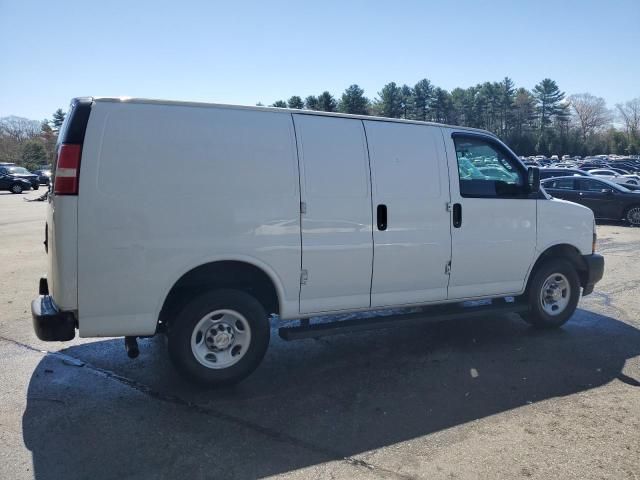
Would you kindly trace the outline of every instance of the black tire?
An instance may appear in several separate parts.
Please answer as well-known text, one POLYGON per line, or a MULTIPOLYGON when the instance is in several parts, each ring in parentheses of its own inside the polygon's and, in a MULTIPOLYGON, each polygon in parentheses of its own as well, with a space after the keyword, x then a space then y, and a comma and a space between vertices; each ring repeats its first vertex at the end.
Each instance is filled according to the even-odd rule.
POLYGON ((628 207, 624 214, 624 218, 627 223, 632 226, 640 226, 640 205, 633 205, 628 207))
POLYGON ((580 295, 580 284, 578 275, 575 268, 569 261, 559 258, 551 258, 547 260, 534 271, 530 280, 527 293, 529 306, 529 311, 524 317, 527 322, 538 328, 557 328, 566 323, 576 310, 580 295), (564 278, 568 283, 569 288, 564 297, 569 301, 562 310, 555 314, 548 313, 543 306, 542 291, 546 281, 554 274, 558 275, 558 279, 564 278))
POLYGON ((16 183, 12 185, 10 189, 13 194, 20 194, 23 192, 23 188, 21 184, 17 183, 16 183))
POLYGON ((264 356, 270 340, 270 328, 269 319, 263 306, 252 296, 242 291, 234 290, 217 290, 200 295, 191 300, 173 320, 169 322, 168 333, 168 347, 170 358, 177 369, 195 382, 208 386, 220 386, 233 384, 238 382, 250 374, 258 367, 264 356), (248 347, 238 362, 226 368, 210 368, 204 365, 195 355, 191 343, 194 330, 200 321, 208 314, 222 309, 235 311, 244 317, 249 326, 251 336, 248 347))
POLYGON ((39 184, 36 184, 32 185, 33 190, 38 190, 39 188, 39 184))

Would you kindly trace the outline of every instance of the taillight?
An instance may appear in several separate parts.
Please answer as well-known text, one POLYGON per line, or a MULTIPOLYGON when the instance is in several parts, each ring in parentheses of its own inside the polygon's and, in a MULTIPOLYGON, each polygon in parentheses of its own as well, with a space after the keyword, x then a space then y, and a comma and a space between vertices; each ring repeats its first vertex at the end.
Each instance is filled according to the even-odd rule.
POLYGON ((60 195, 78 195, 79 177, 80 163, 82 146, 75 144, 62 144, 59 149, 56 168, 55 170, 54 193, 60 195))

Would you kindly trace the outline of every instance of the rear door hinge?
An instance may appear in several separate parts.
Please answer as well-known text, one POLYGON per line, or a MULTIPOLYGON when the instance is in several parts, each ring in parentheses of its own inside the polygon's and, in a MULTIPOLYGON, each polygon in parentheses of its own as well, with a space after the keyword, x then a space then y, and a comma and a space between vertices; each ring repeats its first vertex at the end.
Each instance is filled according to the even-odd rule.
POLYGON ((300 284, 302 285, 306 285, 308 278, 308 272, 306 269, 302 269, 301 271, 300 280, 300 284))
POLYGON ((451 261, 448 261, 445 266, 445 274, 450 275, 451 271, 451 261))
POLYGON ((300 214, 306 214, 307 212, 307 207, 306 202, 301 201, 300 204, 300 214))

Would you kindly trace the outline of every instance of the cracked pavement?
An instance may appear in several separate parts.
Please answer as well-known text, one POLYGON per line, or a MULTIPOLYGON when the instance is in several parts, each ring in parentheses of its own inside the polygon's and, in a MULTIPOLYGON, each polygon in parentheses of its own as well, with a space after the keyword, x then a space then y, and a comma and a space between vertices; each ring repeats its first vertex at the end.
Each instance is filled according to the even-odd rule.
POLYGON ((599 225, 599 251, 606 256, 606 275, 593 294, 582 299, 577 314, 561 331, 536 332, 516 316, 454 321, 286 343, 277 337, 274 324, 271 346, 261 367, 238 387, 205 391, 182 380, 168 362, 163 337, 140 340, 140 358, 128 360, 121 339, 79 339, 66 343, 41 343, 32 331, 29 306, 46 263, 42 246, 45 204, 24 202, 21 196, 0 193, 0 396, 0 478, 24 479, 91 478, 347 478, 351 479, 474 478, 588 478, 635 479, 640 478, 640 266, 640 230, 613 224, 599 225))

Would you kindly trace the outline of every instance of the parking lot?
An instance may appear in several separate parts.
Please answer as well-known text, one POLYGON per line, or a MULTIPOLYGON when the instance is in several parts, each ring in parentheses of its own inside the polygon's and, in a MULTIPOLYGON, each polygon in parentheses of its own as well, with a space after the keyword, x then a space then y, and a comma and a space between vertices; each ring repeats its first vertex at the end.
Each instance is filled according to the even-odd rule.
POLYGON ((220 478, 577 478, 638 479, 640 471, 640 229, 618 224, 598 225, 599 251, 606 256, 606 275, 593 294, 583 299, 575 317, 559 331, 535 331, 517 316, 466 320, 291 342, 281 341, 273 325, 271 346, 259 370, 238 386, 220 390, 201 390, 181 379, 168 362, 163 337, 140 340, 140 358, 128 360, 121 339, 76 339, 68 343, 41 343, 32 331, 29 303, 37 292, 37 278, 46 271, 43 242, 45 202, 24 202, 42 192, 16 195, 0 191, 0 403, 0 478, 220 478))

